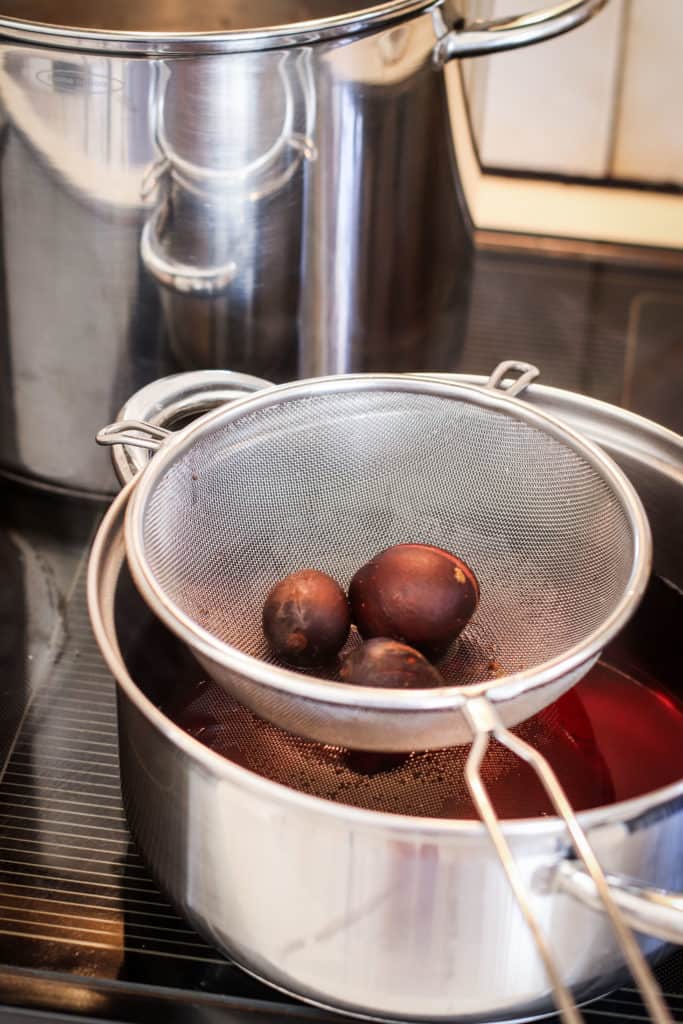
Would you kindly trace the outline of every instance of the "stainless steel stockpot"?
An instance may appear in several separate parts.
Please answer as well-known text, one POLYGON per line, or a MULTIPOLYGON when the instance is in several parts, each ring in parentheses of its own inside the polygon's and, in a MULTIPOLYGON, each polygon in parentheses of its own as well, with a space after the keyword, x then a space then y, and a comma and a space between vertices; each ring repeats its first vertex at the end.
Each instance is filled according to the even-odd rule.
MULTIPOLYGON (((386 1019, 483 1020, 527 1019, 554 1010, 548 982, 483 826, 476 822, 414 818, 373 812, 325 801, 266 780, 209 751, 166 718, 130 676, 119 647, 114 611, 124 569, 123 515, 133 481, 114 503, 98 536, 90 563, 89 600, 97 640, 117 680, 121 771, 128 817, 139 846, 163 887, 203 935, 254 974, 305 999, 351 1013, 386 1019)), ((613 892, 632 925, 659 938, 640 938, 642 948, 652 956, 668 941, 683 940, 683 780, 643 796, 578 815, 610 879, 613 892)), ((590 907, 595 895, 590 881, 569 857, 565 829, 556 818, 504 822, 503 828, 534 906, 576 1000, 583 1001, 611 989, 622 977, 623 963, 608 923, 590 907)), ((653 529, 655 570, 679 588, 683 585, 679 527, 683 480, 683 439, 640 418, 596 401, 532 384, 528 400, 571 423, 610 450, 640 493, 653 529)))
POLYGON ((469 243, 453 177, 441 65, 448 59, 532 43, 575 27, 599 9, 605 0, 566 0, 540 13, 493 23, 464 25, 453 0, 227 0, 112 3, 78 0, 5 0, 0 17, 0 233, 5 260, 0 318, 0 468, 71 491, 112 492, 110 468, 91 447, 90 437, 140 385, 174 371, 224 366, 281 381, 349 370, 419 370, 441 364, 456 342, 464 301, 469 243))

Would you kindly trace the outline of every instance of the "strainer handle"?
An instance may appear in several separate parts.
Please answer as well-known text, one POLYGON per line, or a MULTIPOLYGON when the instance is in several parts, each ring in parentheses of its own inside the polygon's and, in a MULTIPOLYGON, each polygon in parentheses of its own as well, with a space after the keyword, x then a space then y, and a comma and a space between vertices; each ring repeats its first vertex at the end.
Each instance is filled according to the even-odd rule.
POLYGON ((472 747, 465 766, 465 778, 475 806, 489 834, 521 910, 531 931, 553 987, 557 1004, 563 1019, 571 1023, 582 1020, 571 995, 564 984, 532 908, 526 889, 492 803, 482 780, 481 766, 492 737, 529 765, 540 781, 556 812, 565 824, 576 855, 593 883, 596 900, 609 919, 620 947, 652 1020, 657 1024, 673 1024, 672 1018, 649 966, 611 890, 604 872, 550 764, 535 748, 505 727, 496 710, 484 696, 466 701, 464 711, 473 733, 472 747))
POLYGON ((535 365, 517 360, 507 360, 498 364, 491 374, 484 387, 489 390, 500 391, 512 397, 520 395, 532 381, 539 377, 540 371, 535 365), (507 386, 502 383, 513 374, 519 374, 518 378, 514 377, 507 386))
POLYGON ((110 445, 124 444, 153 451, 157 451, 172 431, 141 420, 123 420, 105 426, 96 434, 96 442, 101 445, 112 446, 110 445))

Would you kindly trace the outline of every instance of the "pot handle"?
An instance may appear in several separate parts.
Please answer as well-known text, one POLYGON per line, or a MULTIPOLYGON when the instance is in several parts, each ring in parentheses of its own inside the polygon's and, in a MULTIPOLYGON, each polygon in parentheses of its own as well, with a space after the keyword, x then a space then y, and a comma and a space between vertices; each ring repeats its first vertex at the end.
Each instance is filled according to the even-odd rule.
POLYGON ((520 15, 486 21, 463 22, 442 37, 435 46, 434 59, 440 65, 454 58, 479 56, 498 51, 511 49, 533 44, 564 33, 582 24, 599 12, 608 0, 566 0, 554 6, 520 15))
MULTIPOLYGON (((674 893, 654 888, 648 888, 625 876, 609 874, 607 879, 612 897, 630 927, 639 932, 679 945, 683 944, 683 893, 674 893)), ((557 887, 592 909, 601 910, 601 903, 594 882, 581 866, 574 861, 564 860, 559 867, 555 877, 557 887)))

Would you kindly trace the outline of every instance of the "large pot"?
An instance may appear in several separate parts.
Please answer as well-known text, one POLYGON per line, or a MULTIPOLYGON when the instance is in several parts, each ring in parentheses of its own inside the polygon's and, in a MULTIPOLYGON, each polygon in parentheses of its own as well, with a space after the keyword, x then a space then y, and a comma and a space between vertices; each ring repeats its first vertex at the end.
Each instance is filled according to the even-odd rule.
MULTIPOLYGON (((121 772, 127 815, 138 844, 163 888, 203 935, 255 975, 306 1000, 373 1017, 409 1020, 503 1020, 552 1013, 553 1003, 544 971, 484 829, 478 822, 415 818, 374 812, 327 801, 268 780, 213 753, 165 718, 156 705, 184 661, 180 647, 149 676, 132 679, 129 653, 149 611, 131 585, 125 564, 122 521, 133 479, 109 511, 93 548, 89 577, 89 604, 97 639, 117 681, 121 772)), ((683 780, 640 797, 585 812, 578 817, 610 878, 613 894, 632 925, 658 938, 638 937, 642 948, 652 957, 669 942, 683 940, 683 837, 683 780)), ((579 1002, 616 987, 623 976, 623 962, 609 924, 594 910, 595 888, 569 855, 564 825, 556 818, 504 822, 505 834, 566 981, 579 1002)), ((527 399, 599 441, 623 467, 643 498, 653 528, 655 571, 678 587, 683 586, 679 523, 683 483, 683 439, 640 418, 601 403, 555 389, 531 385, 527 399)), ((157 662, 156 650, 148 655, 148 665, 157 662)))
POLYGON ((6 0, 0 20, 0 234, 5 257, 0 294, 0 466, 7 472, 73 491, 112 492, 110 469, 89 443, 96 429, 142 384, 175 370, 225 366, 278 380, 350 370, 418 370, 440 365, 457 340, 464 309, 469 244, 451 165, 441 65, 449 59, 532 43, 572 28, 596 12, 605 0, 567 0, 541 13, 489 24, 463 25, 452 0, 387 0, 364 7, 363 0, 277 0, 273 2, 158 0, 110 4, 68 0, 56 6, 45 0, 6 0))

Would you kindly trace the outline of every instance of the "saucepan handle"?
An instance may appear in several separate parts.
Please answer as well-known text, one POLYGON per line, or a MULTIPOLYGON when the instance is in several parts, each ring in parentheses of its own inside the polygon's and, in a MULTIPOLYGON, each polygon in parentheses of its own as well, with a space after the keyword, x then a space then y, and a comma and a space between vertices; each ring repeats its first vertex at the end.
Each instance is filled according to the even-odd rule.
POLYGON ((112 459, 119 482, 124 485, 146 466, 150 458, 172 432, 218 406, 228 404, 249 394, 272 386, 272 382, 255 376, 226 370, 201 370, 176 374, 156 380, 137 391, 120 410, 118 421, 103 428, 96 437, 98 444, 113 446, 112 459), (174 429, 163 428, 163 422, 174 429))
MULTIPOLYGON (((620 875, 608 874, 607 879, 612 897, 630 927, 639 932, 676 944, 683 944, 683 893, 676 893, 644 886, 632 879, 620 875)), ((574 861, 562 861, 554 879, 557 887, 587 906, 597 910, 601 910, 601 902, 593 881, 581 866, 574 861)))
POLYGON ((553 6, 515 16, 491 20, 463 22, 439 39, 434 52, 434 59, 440 64, 455 58, 476 56, 526 46, 564 33, 582 24, 600 11, 607 0, 565 0, 553 6))

